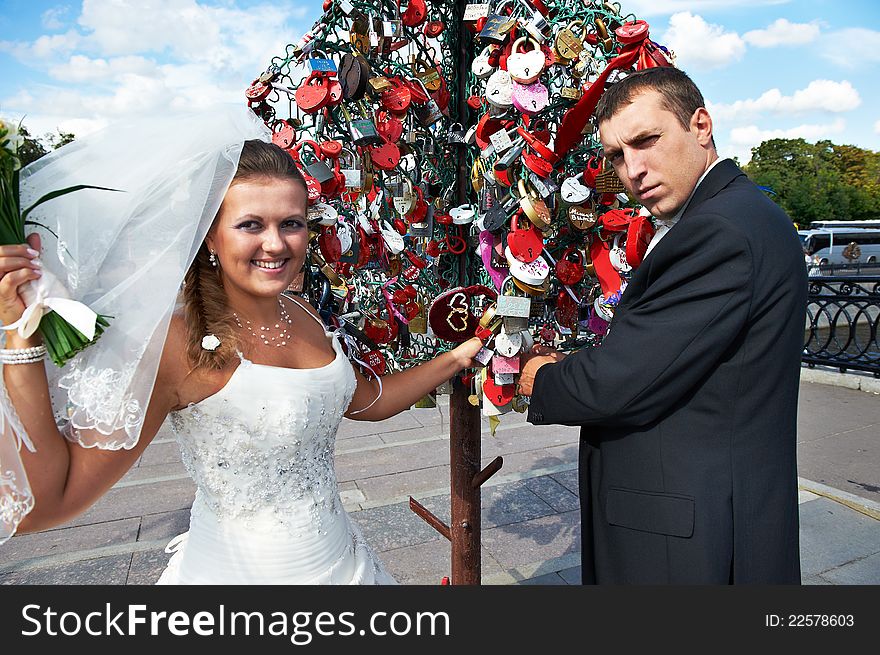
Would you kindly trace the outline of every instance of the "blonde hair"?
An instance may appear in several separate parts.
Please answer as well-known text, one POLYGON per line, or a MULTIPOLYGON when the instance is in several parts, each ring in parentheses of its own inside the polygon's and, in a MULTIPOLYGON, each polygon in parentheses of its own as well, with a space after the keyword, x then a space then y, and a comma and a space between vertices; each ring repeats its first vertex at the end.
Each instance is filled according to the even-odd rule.
MULTIPOLYGON (((188 358, 193 369, 204 368, 218 370, 225 368, 235 357, 240 345, 237 328, 223 285, 221 267, 212 265, 207 245, 203 242, 185 276, 182 294, 186 325, 186 349, 188 358), (213 351, 202 348, 202 341, 206 335, 215 335, 221 344, 213 351)), ((244 141, 237 171, 230 185, 261 178, 294 180, 305 186, 305 180, 291 157, 279 146, 258 140, 244 141)))

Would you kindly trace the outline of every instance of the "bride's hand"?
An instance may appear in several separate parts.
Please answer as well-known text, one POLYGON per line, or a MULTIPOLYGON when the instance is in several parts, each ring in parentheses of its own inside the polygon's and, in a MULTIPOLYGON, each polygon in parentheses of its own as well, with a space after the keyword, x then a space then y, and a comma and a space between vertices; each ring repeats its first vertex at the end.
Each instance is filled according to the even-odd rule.
POLYGON ((0 246, 0 323, 8 325, 18 320, 24 312, 25 305, 19 293, 19 287, 29 281, 38 279, 42 276, 42 272, 35 260, 39 256, 40 238, 38 234, 33 234, 28 237, 28 244, 0 246))
POLYGON ((482 341, 476 337, 472 337, 455 348, 452 352, 459 364, 459 369, 471 368, 481 365, 473 360, 476 355, 482 347, 482 341))

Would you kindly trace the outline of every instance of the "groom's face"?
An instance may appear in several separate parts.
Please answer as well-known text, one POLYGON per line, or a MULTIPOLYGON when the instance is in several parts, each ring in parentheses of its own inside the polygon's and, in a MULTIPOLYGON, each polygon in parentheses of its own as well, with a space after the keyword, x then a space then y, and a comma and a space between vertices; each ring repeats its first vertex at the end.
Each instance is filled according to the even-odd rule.
POLYGON ((714 158, 714 148, 711 143, 712 127, 711 120, 705 108, 698 108, 690 118, 687 128, 663 105, 661 95, 652 89, 637 94, 631 102, 599 125, 600 138, 606 157, 632 197, 659 219, 670 219, 686 202, 700 177, 714 158))

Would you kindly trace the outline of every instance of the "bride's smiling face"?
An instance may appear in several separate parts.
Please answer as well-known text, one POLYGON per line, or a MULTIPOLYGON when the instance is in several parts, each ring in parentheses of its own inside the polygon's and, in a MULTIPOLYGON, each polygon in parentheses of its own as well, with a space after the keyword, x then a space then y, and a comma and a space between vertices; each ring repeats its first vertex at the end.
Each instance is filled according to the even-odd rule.
POLYGON ((288 179, 264 177, 236 182, 228 189, 217 218, 205 239, 209 250, 215 253, 222 271, 224 287, 229 291, 232 286, 247 294, 262 297, 276 296, 286 289, 303 267, 309 239, 307 223, 307 194, 304 184, 288 179))

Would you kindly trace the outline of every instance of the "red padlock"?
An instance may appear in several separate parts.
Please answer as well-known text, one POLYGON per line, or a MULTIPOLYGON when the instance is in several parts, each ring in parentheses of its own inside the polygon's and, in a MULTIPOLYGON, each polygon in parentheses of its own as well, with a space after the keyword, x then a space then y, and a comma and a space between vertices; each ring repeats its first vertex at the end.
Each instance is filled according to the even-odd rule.
POLYGON ((250 86, 246 89, 245 94, 246 98, 251 102, 259 102, 265 99, 271 93, 272 87, 268 84, 261 82, 258 80, 254 80, 250 86))
POLYGON ((492 377, 488 377, 483 383, 482 389, 485 396, 491 403, 497 407, 503 407, 512 401, 515 394, 515 385, 511 384, 505 385, 497 385, 492 377))
POLYGON ((593 189, 595 189, 597 181, 597 177, 602 171, 602 164, 600 158, 593 156, 588 159, 583 174, 583 185, 593 189))
POLYGON ((373 373, 381 377, 386 373, 387 365, 385 358, 379 350, 371 350, 364 353, 364 360, 373 373))
POLYGON ((395 168, 400 161, 401 156, 400 151, 396 144, 392 143, 386 143, 369 147, 370 155, 373 165, 382 170, 391 170, 395 168))
POLYGON ((627 230, 626 257, 627 263, 634 268, 638 267, 641 263, 647 251, 649 245, 655 233, 655 229, 647 217, 640 215, 630 222, 627 230))
POLYGON ((556 316, 557 320, 561 325, 573 330, 578 320, 578 306, 574 299, 563 289, 558 292, 556 307, 556 316))
POLYGON ((335 226, 322 226, 318 238, 319 249, 321 254, 328 263, 334 263, 338 262, 342 255, 341 244, 335 226))
POLYGON ((314 114, 326 106, 330 98, 330 86, 325 75, 317 72, 312 72, 302 83, 295 93, 295 100, 298 107, 306 113, 314 114))
POLYGON ((326 157, 336 159, 341 155, 343 147, 341 142, 333 140, 324 140, 319 145, 322 154, 326 157))
POLYGON ((528 229, 519 229, 518 220, 522 211, 518 210, 513 217, 511 225, 511 230, 507 237, 507 243, 513 256, 518 260, 524 263, 530 263, 536 260, 540 255, 543 249, 543 238, 540 232, 534 225, 530 223, 528 229))
POLYGON ((584 257, 580 250, 570 245, 563 253, 556 264, 555 271, 557 279, 563 284, 569 286, 575 285, 581 281, 585 274, 584 257))
POLYGON ((273 129, 272 142, 282 148, 289 149, 296 141, 296 130, 290 124, 280 119, 273 124, 273 129))
POLYGON ((444 31, 445 27, 444 23, 440 21, 430 21, 425 25, 423 29, 423 33, 429 38, 436 38, 444 31))
MULTIPOLYGON (((401 22, 405 25, 412 28, 420 26, 427 19, 427 9, 425 0, 409 0, 407 8, 401 16, 401 22)), ((398 0, 397 4, 399 11, 400 1, 398 0)))
POLYGON ((431 257, 434 258, 438 257, 441 253, 441 249, 439 243, 435 240, 432 239, 426 244, 425 249, 426 254, 431 257))
POLYGON ((388 111, 380 110, 376 116, 376 130, 380 137, 387 143, 397 143, 403 134, 404 126, 403 122, 394 116, 388 111))
POLYGON ((409 87, 399 79, 393 77, 387 79, 393 88, 382 93, 381 100, 382 106, 388 110, 398 114, 406 112, 412 102, 412 93, 409 87))

